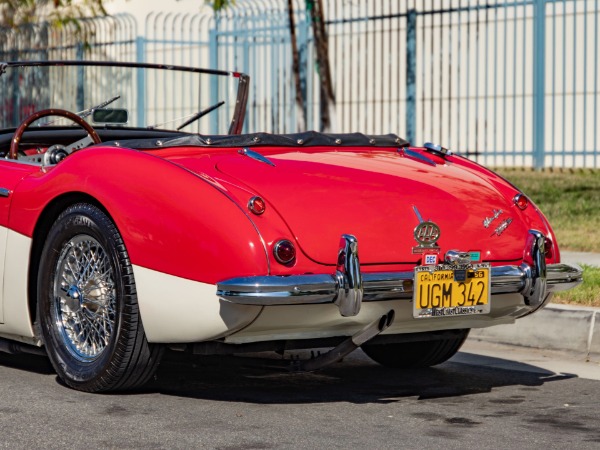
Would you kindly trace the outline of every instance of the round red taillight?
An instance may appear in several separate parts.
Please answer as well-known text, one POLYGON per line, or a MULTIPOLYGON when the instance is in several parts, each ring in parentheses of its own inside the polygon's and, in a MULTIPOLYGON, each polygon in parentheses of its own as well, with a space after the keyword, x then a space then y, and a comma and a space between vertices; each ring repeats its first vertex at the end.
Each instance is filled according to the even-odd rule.
POLYGON ((294 244, 288 240, 280 240, 274 245, 273 249, 273 253, 277 261, 282 264, 286 265, 290 264, 295 260, 296 252, 294 244))
POLYGON ((517 194, 513 199, 513 201, 518 208, 522 210, 526 209, 529 205, 529 201, 527 197, 523 194, 517 194))
POLYGON ((264 199, 258 196, 254 196, 249 200, 248 205, 249 210, 253 213, 257 215, 261 215, 265 212, 266 206, 264 199))

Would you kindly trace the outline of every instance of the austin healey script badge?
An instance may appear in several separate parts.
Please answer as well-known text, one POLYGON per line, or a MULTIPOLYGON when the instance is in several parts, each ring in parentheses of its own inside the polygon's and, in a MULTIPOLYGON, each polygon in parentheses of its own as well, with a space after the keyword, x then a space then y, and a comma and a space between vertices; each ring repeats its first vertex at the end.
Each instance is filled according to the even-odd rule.
POLYGON ((494 220, 496 220, 503 212, 503 210, 502 209, 496 210, 494 208, 492 217, 486 217, 483 221, 483 226, 486 228, 488 228, 494 220))
POLYGON ((425 222, 415 205, 413 209, 420 223, 419 223, 414 230, 414 239, 417 241, 418 245, 412 249, 413 254, 419 254, 431 251, 434 252, 439 252, 440 248, 437 244, 437 242, 440 236, 440 229, 438 225, 429 220, 425 222))

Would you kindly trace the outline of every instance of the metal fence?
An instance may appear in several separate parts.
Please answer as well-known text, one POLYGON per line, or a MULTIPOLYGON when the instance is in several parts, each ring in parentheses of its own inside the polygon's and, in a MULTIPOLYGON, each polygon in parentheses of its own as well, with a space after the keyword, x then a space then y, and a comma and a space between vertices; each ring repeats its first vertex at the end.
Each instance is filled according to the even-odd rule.
POLYGON ((16 29, 0 28, 0 60, 60 60, 69 59, 84 60, 133 60, 130 55, 135 56, 136 40, 138 35, 136 22, 134 18, 128 15, 119 15, 99 18, 81 20, 78 26, 70 23, 59 28, 50 26, 46 23, 27 25, 16 29))
MULTIPOLYGON (((398 2, 333 0, 324 2, 331 68, 336 99, 331 132, 398 133, 417 143, 436 141, 486 164, 544 167, 600 167, 600 103, 599 82, 600 0, 431 0, 398 2)), ((0 30, 0 59, 110 59, 206 66, 250 73, 252 84, 246 131, 297 132, 299 120, 295 99, 287 0, 237 1, 233 7, 215 17, 209 8, 198 14, 152 14, 145 19, 143 36, 138 33, 136 22, 129 15, 84 21, 80 35, 69 29, 53 30, 43 25, 16 31, 0 30)), ((294 0, 295 19, 300 59, 301 92, 306 102, 306 128, 319 129, 321 100, 309 15, 304 0, 294 0)))
POLYGON ((419 2, 327 2, 328 27, 337 98, 340 109, 340 129, 366 129, 372 132, 403 131, 411 142, 436 141, 488 164, 545 167, 600 167, 600 137, 597 130, 600 126, 598 49, 600 36, 599 2, 582 0, 482 1, 451 1, 432 0, 419 2))

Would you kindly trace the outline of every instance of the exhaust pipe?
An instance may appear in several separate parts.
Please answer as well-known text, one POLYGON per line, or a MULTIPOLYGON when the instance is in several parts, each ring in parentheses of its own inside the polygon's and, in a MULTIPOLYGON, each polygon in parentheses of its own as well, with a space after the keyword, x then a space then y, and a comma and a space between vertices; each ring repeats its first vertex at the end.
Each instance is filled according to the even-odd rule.
POLYGON ((42 356, 46 356, 46 352, 44 348, 35 346, 0 338, 0 352, 12 354, 30 354, 42 356))
POLYGON ((318 370, 326 366, 339 361, 365 343, 381 333, 390 326, 393 322, 395 314, 394 310, 391 310, 367 326, 326 353, 317 356, 309 360, 297 361, 292 362, 289 370, 293 372, 310 372, 318 370))

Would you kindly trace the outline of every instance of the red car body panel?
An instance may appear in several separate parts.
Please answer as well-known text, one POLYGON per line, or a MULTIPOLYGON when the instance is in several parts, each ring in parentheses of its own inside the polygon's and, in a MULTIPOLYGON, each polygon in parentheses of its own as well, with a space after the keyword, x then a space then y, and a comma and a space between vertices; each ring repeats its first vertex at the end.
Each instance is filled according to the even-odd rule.
MULTIPOLYGON (((179 277, 212 284, 232 276, 281 275, 331 271, 324 266, 335 266, 339 234, 352 233, 361 241, 361 261, 366 271, 403 270, 419 261, 421 256, 411 250, 417 245, 412 234, 419 220, 408 204, 415 205, 426 220, 431 219, 440 225, 442 233, 439 243, 441 253, 451 249, 482 251, 482 260, 498 263, 524 258, 522 238, 528 227, 552 233, 542 217, 532 213, 536 208, 523 212, 505 200, 514 188, 481 170, 479 174, 464 169, 466 159, 454 157, 449 163, 440 161, 434 166, 403 156, 395 148, 385 149, 354 148, 342 150, 315 147, 302 152, 281 148, 260 148, 276 165, 270 166, 239 155, 236 148, 211 149, 192 147, 142 152, 123 148, 98 146, 77 152, 59 165, 46 169, 12 163, 10 173, 20 188, 13 194, 9 228, 31 237, 43 210, 56 199, 68 193, 83 193, 96 199, 109 213, 122 233, 133 263, 179 277), (292 268, 275 263, 272 253, 273 243, 282 238, 295 239, 301 250, 292 268), (519 217, 499 236, 495 235, 493 226, 484 229, 482 222, 495 209, 503 209, 508 217, 519 217), (262 195, 267 203, 267 211, 261 216, 252 215, 245 206, 253 195, 262 195), (430 204, 449 204, 449 209, 431 209, 430 204), (436 186, 424 182, 424 176, 440 180, 436 186), (478 221, 466 219, 480 216, 478 221), (235 268, 230 262, 235 257, 235 268)), ((556 252, 549 262, 559 261, 556 252)))
MULTIPOLYGON (((26 166, 13 162, 7 162, 9 161, 0 163, 0 178, 2 181, 2 187, 12 193, 16 188, 23 178, 27 177, 31 173, 40 169, 33 166, 26 166)), ((8 196, 0 197, 0 226, 7 227, 9 226, 9 216, 11 200, 10 195, 8 196)))
POLYGON ((249 213, 228 198, 226 194, 198 176, 160 158, 141 152, 122 149, 97 147, 78 152, 57 166, 47 171, 37 169, 22 181, 12 198, 10 228, 31 238, 41 212, 55 199, 66 193, 83 193, 95 198, 108 212, 121 232, 133 264, 192 280, 214 283, 225 277, 241 273, 248 275, 264 274, 268 272, 265 248, 255 227, 247 217, 249 213), (241 253, 245 254, 244 258, 235 258, 235 267, 230 260, 241 253))
MULTIPOLYGON (((306 257, 320 264, 335 265, 339 235, 346 233, 355 234, 361 243, 361 263, 369 271, 369 265, 414 264, 420 260, 420 255, 412 252, 416 244, 412 231, 420 223, 411 206, 416 206, 425 220, 431 219, 441 227, 442 234, 439 242, 441 253, 451 249, 482 251, 482 260, 496 262, 515 261, 523 258, 523 238, 529 228, 548 229, 547 224, 531 211, 522 212, 509 199, 519 191, 485 170, 475 171, 465 167, 466 160, 460 157, 432 158, 434 165, 406 156, 395 148, 384 149, 356 148, 339 150, 328 147, 314 147, 301 151, 296 149, 264 147, 257 150, 271 160, 275 167, 239 155, 235 149, 219 149, 209 153, 190 148, 160 151, 160 155, 194 172, 219 179, 222 185, 235 186, 248 196, 237 200, 243 205, 253 195, 261 195, 267 201, 267 211, 274 209, 287 226, 290 234, 306 257), (483 220, 501 209, 505 213, 487 228, 483 227, 483 220), (499 235, 495 231, 500 222, 509 217, 514 221, 499 235), (443 210, 434 205, 449 205, 443 210)), ((274 236, 266 233, 265 239, 270 248, 274 236)), ((411 149, 412 154, 420 149, 411 149)), ((262 232, 261 222, 257 223, 262 232)))

